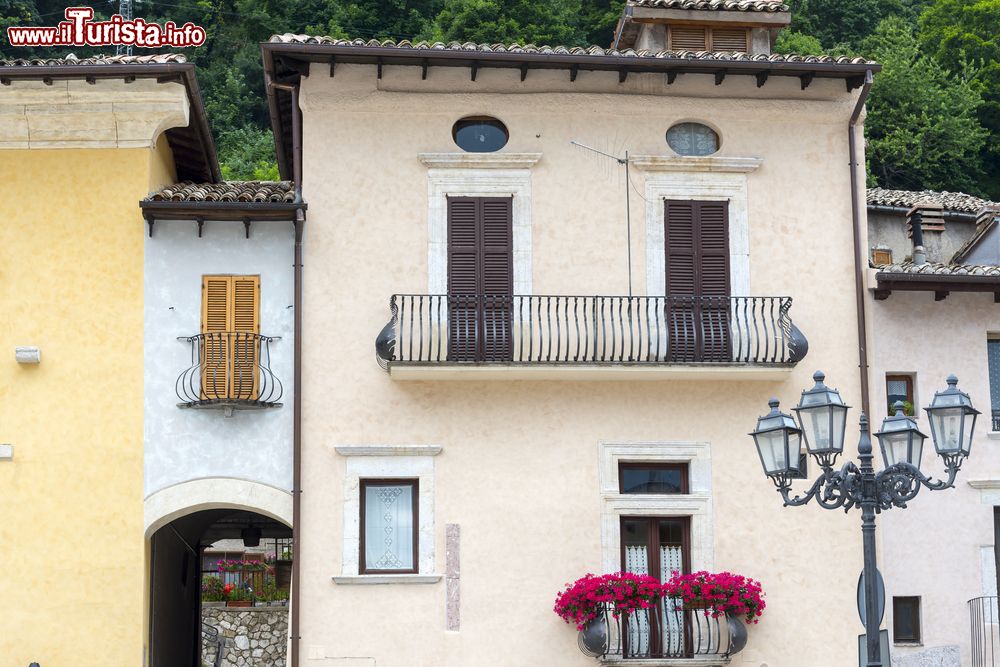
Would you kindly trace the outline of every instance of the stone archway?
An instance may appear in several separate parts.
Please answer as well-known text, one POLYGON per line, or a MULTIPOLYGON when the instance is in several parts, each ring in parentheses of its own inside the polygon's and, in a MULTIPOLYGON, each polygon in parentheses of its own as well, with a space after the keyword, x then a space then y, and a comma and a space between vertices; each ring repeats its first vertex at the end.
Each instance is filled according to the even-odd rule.
POLYGON ((252 551, 291 537, 292 494, 266 485, 231 478, 213 478, 187 482, 162 489, 146 498, 144 523, 149 555, 147 589, 149 593, 148 664, 152 667, 201 667, 206 664, 237 664, 229 661, 216 661, 219 637, 225 641, 227 657, 234 660, 243 653, 248 661, 254 655, 267 661, 252 664, 283 665, 285 661, 285 636, 274 631, 278 627, 287 628, 287 607, 274 609, 258 595, 265 581, 251 582, 257 590, 251 596, 259 602, 248 609, 222 608, 202 602, 202 572, 208 582, 225 575, 212 573, 217 558, 246 558, 216 553, 223 543, 225 551, 252 551), (267 628, 270 634, 266 639, 260 635, 259 628, 267 628), (260 652, 261 646, 269 652, 266 657, 260 652))

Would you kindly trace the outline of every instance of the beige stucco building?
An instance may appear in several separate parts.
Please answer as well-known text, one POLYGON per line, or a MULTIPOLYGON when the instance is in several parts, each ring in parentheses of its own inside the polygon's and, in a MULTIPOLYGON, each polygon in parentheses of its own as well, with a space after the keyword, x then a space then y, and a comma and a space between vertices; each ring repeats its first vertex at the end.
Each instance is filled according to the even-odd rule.
MULTIPOLYGON (((850 402, 860 395, 853 220, 865 204, 852 194, 850 122, 860 112, 866 74, 879 68, 869 61, 770 55, 768 36, 787 22, 787 15, 740 3, 741 9, 684 13, 705 22, 701 40, 732 38, 733 21, 760 21, 768 29, 746 28, 743 53, 633 51, 623 40, 675 39, 671 12, 622 20, 618 50, 358 42, 284 35, 263 46, 282 175, 300 177, 311 218, 305 238, 302 406, 299 618, 291 645, 304 665, 588 665, 574 630, 552 613, 553 599, 564 584, 590 572, 728 570, 760 579, 767 593, 767 610, 732 663, 773 667, 851 665, 857 661, 856 580, 862 564, 858 521, 815 509, 784 510, 748 436, 773 395, 790 408, 819 368, 850 402)), ((654 665, 725 663, 724 645, 709 649, 688 637, 682 651, 648 635, 627 641, 654 665)), ((857 441, 857 413, 853 413, 847 441, 857 441)))
MULTIPOLYGON (((873 258, 867 281, 874 296, 871 324, 874 334, 872 385, 875 423, 886 416, 889 403, 902 399, 916 407, 923 432, 931 434, 923 408, 931 402, 935 392, 945 388, 945 377, 953 372, 980 410, 973 447, 953 489, 940 493, 922 492, 905 511, 894 510, 883 515, 881 566, 887 591, 886 625, 893 637, 893 654, 905 664, 960 665, 990 665, 1000 643, 1000 629, 997 624, 995 538, 997 529, 996 506, 1000 505, 1000 458, 994 448, 1000 413, 1000 317, 993 298, 1000 290, 1000 256, 996 226, 998 207, 995 203, 956 193, 894 191, 875 189, 868 194, 869 243, 873 258), (922 213, 923 261, 915 257, 911 215, 922 213)), ((943 467, 929 439, 923 452, 923 472, 941 479, 943 467)))

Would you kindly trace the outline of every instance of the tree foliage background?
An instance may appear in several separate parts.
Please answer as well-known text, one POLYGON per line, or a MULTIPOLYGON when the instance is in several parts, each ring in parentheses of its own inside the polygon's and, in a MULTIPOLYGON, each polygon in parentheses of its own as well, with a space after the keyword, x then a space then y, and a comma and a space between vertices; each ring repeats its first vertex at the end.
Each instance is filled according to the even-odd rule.
MULTIPOLYGON (((958 189, 1000 200, 1000 0, 787 0, 794 18, 790 29, 783 31, 776 48, 783 53, 864 55, 883 63, 869 100, 867 127, 870 183, 899 189, 958 189)), ((207 28, 207 44, 186 54, 195 62, 225 175, 229 178, 274 178, 277 174, 264 94, 259 44, 275 33, 302 32, 352 38, 561 44, 570 46, 609 45, 625 0, 133 0, 134 14, 152 21, 193 22, 207 28)), ((64 7, 87 3, 70 0, 0 0, 0 25, 53 25, 62 19, 64 7)), ((0 57, 65 56, 68 50, 12 49, 0 35, 0 57)), ((118 1, 98 0, 91 5, 105 18, 118 11, 118 1)), ((75 49, 77 56, 93 55, 94 49, 75 49)))

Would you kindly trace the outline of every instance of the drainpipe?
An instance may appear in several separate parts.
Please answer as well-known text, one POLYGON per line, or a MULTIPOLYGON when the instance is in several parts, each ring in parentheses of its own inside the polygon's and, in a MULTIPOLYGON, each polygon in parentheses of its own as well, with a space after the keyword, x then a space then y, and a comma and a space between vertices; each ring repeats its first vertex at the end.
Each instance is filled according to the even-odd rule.
POLYGON ((859 190, 858 175, 857 130, 857 124, 873 83, 873 74, 871 70, 866 70, 865 79, 856 105, 849 122, 849 159, 851 179, 853 233, 855 259, 855 276, 857 323, 862 410, 865 415, 870 415, 869 392, 869 370, 867 349, 864 272, 867 265, 861 242, 861 212, 862 201, 859 190))
MULTIPOLYGON (((302 330, 303 240, 305 221, 304 209, 298 208, 294 224, 294 287, 293 310, 294 319, 293 386, 294 399, 293 410, 293 532, 292 544, 293 556, 291 579, 292 596, 290 614, 290 637, 291 641, 289 667, 298 667, 300 651, 300 571, 301 551, 300 547, 301 505, 301 460, 302 384, 301 380, 302 358, 302 330)), ((292 99, 292 126, 294 191, 295 203, 302 204, 302 152, 301 121, 298 101, 299 85, 274 83, 266 71, 267 85, 270 89, 278 89, 290 92, 292 99)))

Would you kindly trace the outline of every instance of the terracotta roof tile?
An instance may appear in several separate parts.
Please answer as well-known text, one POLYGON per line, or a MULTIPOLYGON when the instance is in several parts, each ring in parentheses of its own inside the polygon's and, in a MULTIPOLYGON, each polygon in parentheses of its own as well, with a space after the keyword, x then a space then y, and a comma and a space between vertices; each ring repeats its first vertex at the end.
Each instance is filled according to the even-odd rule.
POLYGON ((228 181, 220 183, 194 183, 189 180, 165 187, 147 197, 146 201, 199 202, 276 202, 289 203, 294 202, 294 184, 290 181, 228 181))
POLYGON ((77 65, 105 65, 153 64, 184 63, 188 61, 183 54, 169 54, 139 55, 105 55, 83 58, 77 58, 73 53, 64 58, 4 59, 0 60, 0 66, 54 66, 77 65))
POLYGON ((880 273, 934 275, 945 276, 969 276, 1000 277, 1000 266, 952 264, 929 262, 920 264, 908 261, 875 267, 880 273))
POLYGON ((787 12, 791 9, 780 0, 629 0, 629 6, 690 10, 738 11, 769 12, 787 12))
POLYGON ((522 54, 630 57, 641 59, 722 61, 743 62, 873 64, 871 60, 860 58, 783 54, 760 54, 756 55, 740 52, 653 51, 626 49, 622 50, 606 49, 597 46, 579 47, 493 44, 425 42, 364 40, 358 39, 353 40, 337 39, 326 36, 316 36, 286 33, 270 37, 270 42, 277 43, 311 45, 330 45, 363 48, 384 48, 406 50, 435 50, 492 53, 513 53, 522 54))
POLYGON ((946 210, 969 213, 979 213, 983 208, 998 206, 997 203, 982 199, 968 194, 926 190, 918 191, 891 190, 879 188, 872 188, 867 191, 867 202, 869 206, 891 206, 903 208, 911 208, 919 203, 926 202, 941 205, 946 210))

